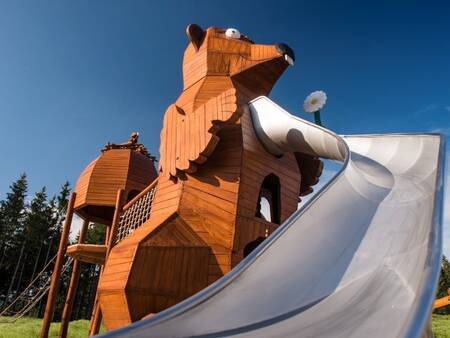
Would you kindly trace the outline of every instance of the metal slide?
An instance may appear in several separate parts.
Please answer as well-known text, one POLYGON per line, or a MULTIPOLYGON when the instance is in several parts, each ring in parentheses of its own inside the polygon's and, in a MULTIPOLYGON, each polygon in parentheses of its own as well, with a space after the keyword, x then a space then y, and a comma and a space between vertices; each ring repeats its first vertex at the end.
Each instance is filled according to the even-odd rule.
POLYGON ((344 162, 342 170, 309 201, 232 271, 214 284, 179 304, 150 318, 109 333, 108 337, 365 337, 420 337, 426 334, 440 268, 441 248, 441 213, 443 182, 443 138, 434 134, 338 136, 326 129, 292 116, 266 97, 259 97, 249 104, 257 134, 267 150, 275 155, 294 150, 344 162))

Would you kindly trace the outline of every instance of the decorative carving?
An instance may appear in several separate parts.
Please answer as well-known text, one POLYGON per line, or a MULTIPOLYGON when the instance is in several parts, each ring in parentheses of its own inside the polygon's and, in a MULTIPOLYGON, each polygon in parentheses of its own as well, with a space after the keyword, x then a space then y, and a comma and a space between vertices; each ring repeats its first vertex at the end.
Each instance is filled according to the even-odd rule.
POLYGON ((104 146, 101 150, 102 153, 113 149, 130 149, 134 151, 138 152, 148 157, 154 161, 156 161, 156 158, 150 154, 146 148, 142 143, 138 143, 139 133, 137 132, 132 132, 128 141, 123 143, 117 144, 109 142, 104 146))
POLYGON ((172 104, 167 110, 164 117, 163 128, 161 132, 161 145, 160 149, 161 157, 161 165, 162 173, 168 175, 177 176, 177 172, 182 171, 189 173, 194 173, 197 169, 197 165, 204 163, 214 150, 219 141, 218 133, 223 122, 234 123, 240 116, 240 111, 237 110, 237 103, 236 88, 231 88, 212 98, 200 106, 194 111, 186 114, 186 112, 175 104, 172 104))

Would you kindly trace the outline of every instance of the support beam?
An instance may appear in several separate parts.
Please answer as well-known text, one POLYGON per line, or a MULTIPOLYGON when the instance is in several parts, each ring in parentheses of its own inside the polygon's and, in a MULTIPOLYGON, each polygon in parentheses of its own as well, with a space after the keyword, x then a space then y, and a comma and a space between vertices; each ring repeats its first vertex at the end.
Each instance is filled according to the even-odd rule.
MULTIPOLYGON (((61 324, 59 334, 59 338, 67 338, 68 327, 71 317, 74 300, 76 293, 78 285, 80 270, 81 261, 75 259, 73 265, 71 278, 67 295, 61 319, 61 324)), ((81 244, 85 242, 85 240, 89 224, 89 220, 85 219, 81 228, 78 243, 81 244)))
MULTIPOLYGON (((105 259, 105 264, 106 264, 109 254, 113 246, 114 246, 120 219, 120 215, 124 204, 123 201, 123 196, 124 190, 120 188, 117 193, 116 199, 115 210, 111 227, 110 231, 106 234, 105 239, 105 244, 107 245, 107 249, 105 259)), ((99 333, 100 326, 102 319, 102 315, 99 303, 98 294, 98 289, 95 298, 94 307, 91 319, 89 336, 93 336, 99 333)), ((100 272, 99 278, 100 280, 103 270, 104 266, 102 266, 100 272)))
POLYGON ((69 199, 66 214, 66 216, 63 227, 59 244, 57 256, 51 279, 51 282, 46 305, 43 321, 42 328, 40 334, 40 338, 48 338, 50 326, 53 316, 58 291, 61 272, 62 268, 70 230, 73 215, 75 199, 76 199, 76 193, 72 192, 69 199))
MULTIPOLYGON (((100 267, 99 277, 97 280, 96 288, 96 292, 92 309, 90 323, 89 332, 89 336, 93 335, 95 334, 90 332, 95 332, 94 325, 94 323, 98 323, 98 319, 95 319, 99 316, 98 311, 98 297, 97 290, 99 282, 99 280, 103 270, 103 265, 105 261, 104 261, 100 267)), ((106 247, 107 246, 109 239, 110 230, 111 226, 109 224, 106 229, 105 238, 104 242, 106 247)), ((105 253, 105 258, 106 256, 106 251, 105 253)))

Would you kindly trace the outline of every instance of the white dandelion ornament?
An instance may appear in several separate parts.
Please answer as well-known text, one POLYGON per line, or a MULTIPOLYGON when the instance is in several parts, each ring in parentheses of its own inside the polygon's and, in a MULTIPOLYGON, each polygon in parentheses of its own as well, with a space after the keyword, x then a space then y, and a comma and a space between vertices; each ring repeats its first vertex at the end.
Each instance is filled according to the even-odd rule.
POLYGON ((320 111, 324 106, 326 102, 327 98, 326 93, 322 91, 318 90, 320 91, 315 91, 308 95, 305 100, 303 106, 305 112, 308 113, 314 113, 315 123, 318 125, 322 126, 320 115, 320 111))

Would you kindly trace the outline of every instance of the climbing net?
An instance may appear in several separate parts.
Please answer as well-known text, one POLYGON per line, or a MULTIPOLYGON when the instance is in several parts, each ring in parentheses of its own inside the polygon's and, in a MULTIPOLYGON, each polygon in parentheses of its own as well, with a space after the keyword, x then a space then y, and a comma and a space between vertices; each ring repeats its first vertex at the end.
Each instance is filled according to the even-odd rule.
MULTIPOLYGON (((0 315, 1 319, 0 323, 13 323, 24 316, 32 310, 36 305, 47 293, 50 288, 51 278, 52 272, 47 270, 50 265, 55 262, 57 256, 55 255, 44 267, 39 273, 22 292, 9 303, 6 307, 1 310, 0 315), (2 317, 7 316, 9 317, 2 317)), ((62 268, 62 273, 64 273, 70 266, 73 260, 70 256, 66 261, 62 268)))
POLYGON ((149 219, 151 212, 152 203, 155 195, 156 189, 156 180, 143 191, 125 206, 120 216, 119 224, 115 241, 117 243, 119 242, 131 234, 136 229, 149 219))

